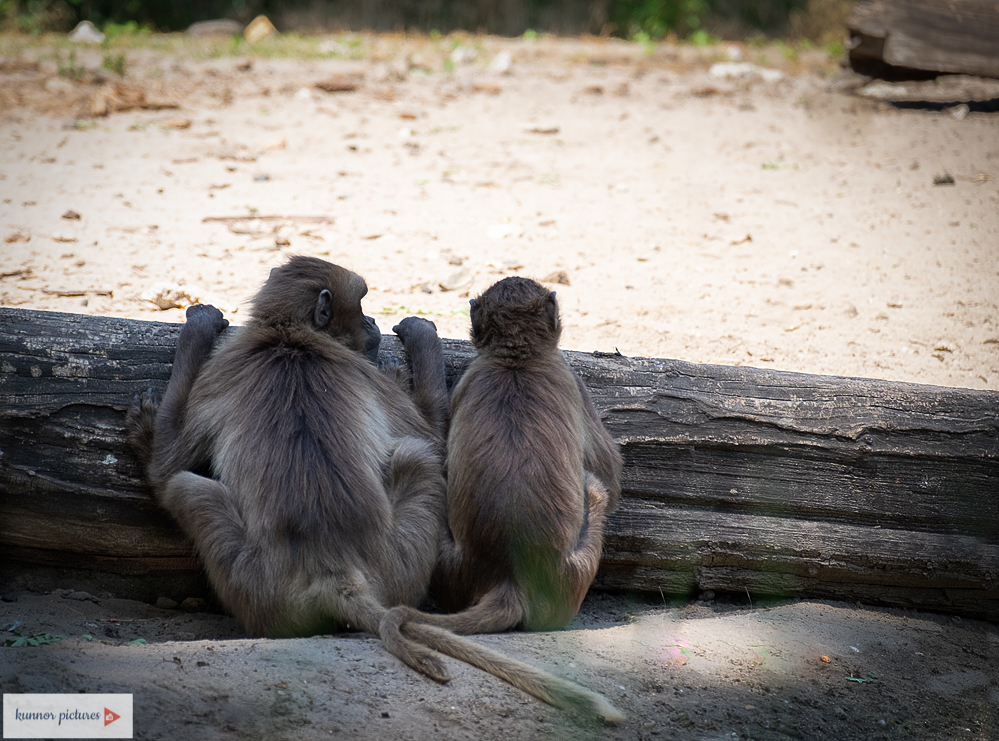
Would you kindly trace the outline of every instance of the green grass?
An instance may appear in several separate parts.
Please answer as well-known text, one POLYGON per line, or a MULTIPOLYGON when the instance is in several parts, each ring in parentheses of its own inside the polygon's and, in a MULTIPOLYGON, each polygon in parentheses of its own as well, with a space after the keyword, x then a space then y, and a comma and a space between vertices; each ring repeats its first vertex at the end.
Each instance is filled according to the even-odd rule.
POLYGON ((122 53, 115 54, 107 52, 103 54, 102 68, 120 76, 125 75, 126 63, 126 56, 122 53))
POLYGON ((73 80, 80 80, 86 72, 86 68, 82 65, 76 64, 76 50, 71 48, 65 61, 63 59, 61 53, 56 52, 56 62, 58 75, 73 80))

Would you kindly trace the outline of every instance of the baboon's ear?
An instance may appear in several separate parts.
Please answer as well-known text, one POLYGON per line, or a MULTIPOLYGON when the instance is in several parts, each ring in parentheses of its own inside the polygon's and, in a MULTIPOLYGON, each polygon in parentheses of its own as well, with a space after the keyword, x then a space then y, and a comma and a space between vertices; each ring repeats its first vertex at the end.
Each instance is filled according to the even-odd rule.
POLYGON ((314 323, 319 328, 326 328, 331 320, 333 311, 332 308, 332 295, 328 289, 323 289, 318 296, 317 302, 314 313, 314 323))
POLYGON ((549 318, 550 326, 553 331, 558 329, 559 323, 559 317, 558 308, 555 291, 551 291, 546 301, 546 310, 549 318))

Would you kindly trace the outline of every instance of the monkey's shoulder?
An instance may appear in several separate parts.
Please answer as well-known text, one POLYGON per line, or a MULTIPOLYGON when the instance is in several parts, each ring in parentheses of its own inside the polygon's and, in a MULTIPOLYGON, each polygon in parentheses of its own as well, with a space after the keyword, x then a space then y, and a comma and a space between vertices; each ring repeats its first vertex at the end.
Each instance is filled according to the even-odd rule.
POLYGON ((576 376, 560 352, 539 354, 515 361, 486 354, 480 354, 469 365, 459 382, 459 386, 475 384, 498 389, 505 389, 509 387, 559 387, 577 384, 576 376))
POLYGON ((307 429, 328 428, 317 434, 325 435, 353 426, 377 429, 379 439, 421 432, 419 411, 410 397, 401 391, 398 384, 361 355, 329 337, 313 332, 297 332, 250 325, 234 338, 218 348, 202 369, 192 391, 193 406, 203 426, 214 429, 238 426, 245 418, 266 419, 269 426, 305 425, 307 429), (331 428, 328 421, 335 416, 344 424, 331 428))

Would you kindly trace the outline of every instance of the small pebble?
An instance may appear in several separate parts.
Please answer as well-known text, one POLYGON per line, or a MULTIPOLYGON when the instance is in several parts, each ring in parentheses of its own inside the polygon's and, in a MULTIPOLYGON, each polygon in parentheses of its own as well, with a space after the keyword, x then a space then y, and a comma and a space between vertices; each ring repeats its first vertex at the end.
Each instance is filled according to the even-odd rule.
POLYGON ((205 599, 190 597, 182 601, 179 608, 188 612, 204 612, 207 606, 205 599))

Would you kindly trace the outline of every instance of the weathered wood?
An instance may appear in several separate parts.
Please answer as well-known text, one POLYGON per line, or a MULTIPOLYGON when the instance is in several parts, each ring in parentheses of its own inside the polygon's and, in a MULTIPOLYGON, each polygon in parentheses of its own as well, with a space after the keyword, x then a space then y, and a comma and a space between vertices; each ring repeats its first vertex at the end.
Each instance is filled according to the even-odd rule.
POLYGON ((847 22, 852 47, 849 54, 851 65, 858 72, 891 79, 918 78, 920 72, 935 74, 952 73, 999 78, 999 5, 993 0, 859 0, 847 22))
MULTIPOLYGON (((948 611, 999 620, 999 393, 573 352, 566 354, 586 383, 625 460, 624 499, 608 525, 604 559, 595 587, 683 594, 706 590, 823 597, 948 611)), ((91 588, 148 600, 205 593, 205 585, 188 541, 152 499, 123 437, 124 412, 134 395, 145 389, 164 390, 180 325, 0 308, 0 549, 0 588, 16 586, 91 588)), ((468 342, 445 340, 448 382, 451 386, 473 355, 468 342)), ((384 337, 383 353, 404 354, 395 337, 384 337)))

